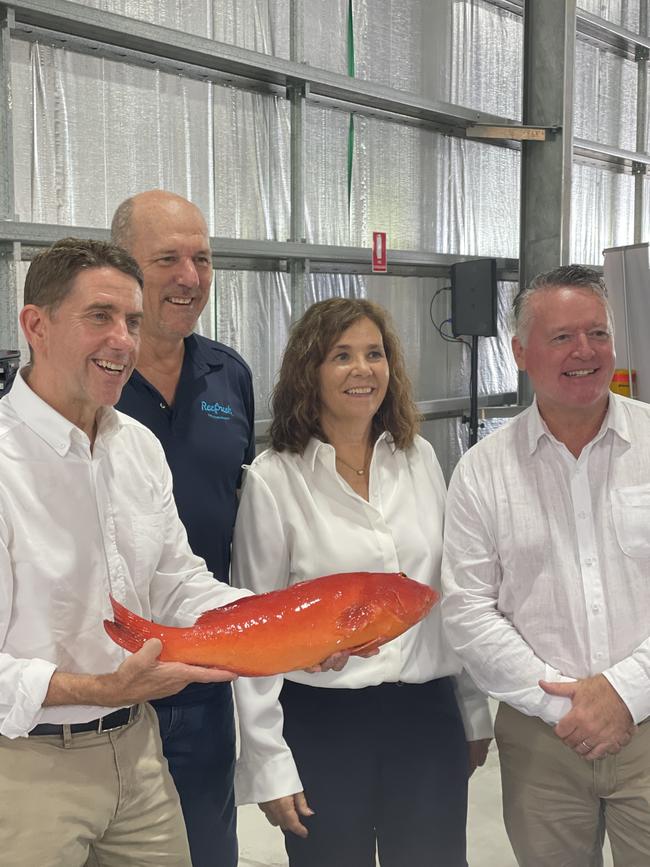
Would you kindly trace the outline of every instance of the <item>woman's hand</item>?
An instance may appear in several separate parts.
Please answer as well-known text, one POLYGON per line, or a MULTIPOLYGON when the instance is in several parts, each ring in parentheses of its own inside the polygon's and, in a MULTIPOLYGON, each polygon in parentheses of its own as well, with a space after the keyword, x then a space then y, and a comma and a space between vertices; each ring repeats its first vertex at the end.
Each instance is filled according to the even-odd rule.
POLYGON ((334 653, 318 664, 305 669, 306 672, 311 673, 315 673, 324 672, 332 670, 337 671, 341 671, 345 666, 351 654, 347 651, 340 651, 334 653))
POLYGON ((284 831, 289 831, 303 838, 308 837, 308 829, 300 822, 300 817, 306 817, 314 815, 306 800, 305 794, 301 791, 292 795, 282 797, 258 804, 272 826, 280 827, 284 831))
POLYGON ((366 651, 358 652, 352 651, 339 651, 328 657, 320 663, 303 670, 309 673, 315 673, 324 672, 332 670, 337 671, 342 671, 351 655, 367 658, 378 655, 379 648, 373 648, 366 651))

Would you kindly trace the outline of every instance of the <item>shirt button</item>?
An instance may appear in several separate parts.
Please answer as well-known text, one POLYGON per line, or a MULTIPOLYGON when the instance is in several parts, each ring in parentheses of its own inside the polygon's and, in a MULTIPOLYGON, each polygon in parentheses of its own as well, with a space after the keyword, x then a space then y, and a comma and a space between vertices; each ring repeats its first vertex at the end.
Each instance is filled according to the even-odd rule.
POLYGON ((593 565, 595 561, 594 560, 593 558, 587 558, 584 562, 585 565, 588 566, 588 567, 593 565))
POLYGON ((595 603, 592 606, 592 610, 594 613, 598 613, 601 610, 599 605, 595 603))
POLYGON ((160 403, 160 408, 164 410, 165 409, 167 408, 166 404, 163 402, 160 403))
POLYGON ((601 660, 603 658, 603 654, 602 652, 598 652, 594 655, 597 660, 601 660))
POLYGON ((578 513, 578 518, 582 520, 583 520, 587 517, 587 513, 583 511, 582 511, 578 513))

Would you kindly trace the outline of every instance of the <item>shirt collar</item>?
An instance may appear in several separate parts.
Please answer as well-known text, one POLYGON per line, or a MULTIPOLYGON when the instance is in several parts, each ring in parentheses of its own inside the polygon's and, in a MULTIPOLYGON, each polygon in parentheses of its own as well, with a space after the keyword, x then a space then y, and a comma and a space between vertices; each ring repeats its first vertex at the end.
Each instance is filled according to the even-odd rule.
MULTIPOLYGON (((631 443, 631 438, 627 416, 623 409, 623 403, 616 394, 610 392, 607 411, 600 429, 592 441, 593 442, 602 437, 610 429, 626 442, 631 443)), ((534 453, 542 436, 547 436, 550 440, 557 441, 549 430, 541 415, 535 398, 531 407, 527 410, 528 416, 528 439, 529 455, 534 453)))
POLYGON ((210 343, 204 340, 199 340, 196 334, 192 333, 188 337, 184 338, 184 343, 185 357, 189 359, 190 363, 197 373, 201 374, 213 369, 218 369, 223 367, 223 362, 216 355, 214 346, 210 343))
MULTIPOLYGON (((333 453, 334 449, 331 444, 324 442, 317 438, 312 437, 305 448, 303 455, 303 459, 311 470, 314 471, 317 457, 321 451, 324 455, 329 452, 333 453)), ((382 443, 389 445, 393 445, 393 436, 385 430, 378 438, 375 445, 375 449, 382 443)))
POLYGON ((632 443, 632 435, 630 430, 628 414, 624 410, 625 400, 615 393, 610 393, 608 409, 603 426, 606 429, 612 429, 624 442, 632 443))
POLYGON ((539 441, 543 435, 550 435, 546 426, 541 417, 535 397, 531 406, 526 410, 528 426, 528 442, 529 454, 533 454, 537 447, 539 441))
MULTIPOLYGON (((64 456, 75 441, 88 443, 88 437, 82 430, 63 416, 31 389, 23 377, 27 368, 22 368, 16 376, 11 390, 5 399, 10 401, 18 417, 59 455, 64 456)), ((97 439, 111 435, 119 426, 118 413, 111 407, 103 407, 99 410, 97 439)))

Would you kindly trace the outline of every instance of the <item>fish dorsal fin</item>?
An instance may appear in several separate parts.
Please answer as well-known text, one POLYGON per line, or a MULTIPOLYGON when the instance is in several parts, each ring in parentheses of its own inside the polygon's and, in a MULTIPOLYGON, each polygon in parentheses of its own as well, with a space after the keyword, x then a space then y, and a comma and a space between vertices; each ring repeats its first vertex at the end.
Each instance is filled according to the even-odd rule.
POLYGON ((249 604, 258 601, 258 596, 247 596, 240 599, 236 600, 218 608, 207 610, 200 615, 195 622, 195 625, 204 626, 211 626, 219 624, 223 618, 223 615, 234 611, 238 611, 249 604))
POLYGON ((360 603, 351 606, 341 612, 336 622, 336 627, 346 635, 364 629, 372 620, 376 608, 370 603, 360 603))

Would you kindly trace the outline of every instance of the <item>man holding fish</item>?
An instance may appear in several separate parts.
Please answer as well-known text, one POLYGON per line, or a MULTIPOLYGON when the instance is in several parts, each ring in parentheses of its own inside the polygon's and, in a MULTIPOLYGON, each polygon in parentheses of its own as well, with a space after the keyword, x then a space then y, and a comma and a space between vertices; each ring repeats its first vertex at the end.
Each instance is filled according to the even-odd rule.
POLYGON ((515 334, 512 343, 517 366, 528 373, 537 395, 534 405, 469 451, 461 460, 450 483, 445 532, 443 616, 449 638, 479 686, 501 701, 496 724, 502 771, 504 819, 518 862, 523 867, 595 867, 602 864, 602 842, 607 830, 616 867, 639 867, 650 863, 650 586, 650 406, 608 392, 615 364, 612 315, 603 282, 595 272, 578 266, 565 266, 540 276, 514 300, 515 334))
POLYGON ((192 553, 173 501, 171 476, 158 440, 138 423, 112 410, 136 362, 142 313, 142 272, 123 250, 104 243, 66 239, 36 256, 28 272, 20 321, 31 351, 31 362, 17 374, 12 391, 0 403, 0 598, 0 800, 12 806, 12 821, 0 821, 0 851, 3 865, 84 865, 89 857, 104 865, 190 866, 190 855, 178 797, 160 750, 157 719, 145 701, 176 693, 190 682, 210 683, 233 680, 231 672, 158 661, 160 642, 155 639, 128 658, 104 633, 102 619, 110 614, 109 594, 144 616, 190 626, 201 612, 245 595, 214 580, 202 560, 192 553))
MULTIPOLYGON (((102 621, 111 615, 110 598, 144 618, 179 627, 191 627, 202 613, 250 595, 213 579, 203 560, 192 553, 174 502, 171 474, 158 439, 141 424, 112 409, 136 363, 142 317, 142 271, 125 251, 110 244, 67 238, 34 257, 27 274, 20 322, 30 348, 30 363, 18 372, 11 392, 0 402, 0 730, 0 859, 5 867, 81 867, 85 866, 191 867, 192 863, 180 802, 163 755, 155 712, 145 701, 176 694, 190 683, 218 683, 236 678, 232 671, 159 659, 162 643, 155 637, 128 656, 106 634, 102 621)), ((322 669, 345 664, 346 652, 322 660, 322 669)))
POLYGON ((0 825, 0 850, 3 867, 81 867, 87 863, 104 867, 191 867, 191 858, 178 796, 162 754, 156 714, 146 701, 177 693, 191 682, 216 683, 234 679, 233 672, 160 660, 161 642, 154 638, 128 657, 105 633, 102 621, 111 615, 110 597, 143 617, 182 627, 191 626, 201 613, 249 595, 217 581, 190 548, 174 502, 171 475, 159 442, 143 425, 112 409, 136 363, 142 316, 142 274, 136 262, 121 249, 101 242, 65 239, 34 257, 25 280, 25 304, 19 316, 32 359, 16 376, 12 390, 0 403, 0 714, 0 803, 5 804, 0 825))

